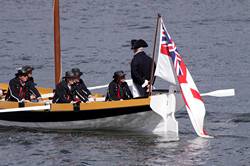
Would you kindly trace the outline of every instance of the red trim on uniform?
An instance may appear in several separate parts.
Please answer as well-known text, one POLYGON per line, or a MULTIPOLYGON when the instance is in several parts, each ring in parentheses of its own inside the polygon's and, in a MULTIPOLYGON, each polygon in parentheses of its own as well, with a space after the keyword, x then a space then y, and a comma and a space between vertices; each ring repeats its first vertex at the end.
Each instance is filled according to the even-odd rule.
POLYGON ((117 88, 117 98, 120 99, 121 99, 120 91, 120 87, 118 83, 117 88))
POLYGON ((66 94, 65 96, 67 100, 70 100, 70 96, 66 94))

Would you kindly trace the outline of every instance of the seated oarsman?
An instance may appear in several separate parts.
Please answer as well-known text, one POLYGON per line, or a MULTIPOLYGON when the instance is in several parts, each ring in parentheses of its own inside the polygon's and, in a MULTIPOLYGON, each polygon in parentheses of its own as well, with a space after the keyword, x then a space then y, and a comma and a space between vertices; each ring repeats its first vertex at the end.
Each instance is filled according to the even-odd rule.
POLYGON ((86 86, 84 82, 80 77, 81 77, 83 73, 81 72, 79 68, 73 68, 71 71, 73 72, 76 78, 75 82, 73 86, 73 92, 76 99, 75 100, 79 99, 79 100, 83 102, 87 102, 89 97, 91 97, 91 93, 86 86))
POLYGON ((70 103, 74 102, 74 97, 72 89, 75 82, 75 76, 73 72, 72 71, 68 71, 65 73, 65 77, 63 77, 63 79, 60 83, 56 85, 56 88, 54 96, 52 102, 55 103, 70 103))
POLYGON ((106 98, 106 101, 117 100, 123 100, 132 99, 133 97, 133 96, 130 90, 128 85, 125 80, 125 73, 122 71, 117 71, 114 73, 113 80, 110 84, 109 83, 108 90, 106 98))
POLYGON ((10 101, 25 102, 29 102, 30 100, 30 94, 29 92, 30 88, 28 84, 27 85, 28 76, 24 68, 20 68, 15 75, 16 77, 10 80, 7 94, 6 95, 5 100, 10 101))
POLYGON ((38 99, 40 101, 42 100, 41 95, 35 86, 37 85, 34 81, 34 79, 32 75, 32 72, 34 69, 32 66, 26 65, 27 66, 23 66, 23 68, 27 74, 28 76, 28 78, 27 83, 30 88, 29 92, 30 92, 31 99, 38 99))

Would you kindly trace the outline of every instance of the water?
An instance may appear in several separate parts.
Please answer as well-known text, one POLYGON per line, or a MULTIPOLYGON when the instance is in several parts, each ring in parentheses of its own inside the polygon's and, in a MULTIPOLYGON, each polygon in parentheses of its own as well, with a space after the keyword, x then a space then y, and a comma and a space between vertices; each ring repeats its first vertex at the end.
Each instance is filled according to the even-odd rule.
MULTIPOLYGON (((180 142, 167 142, 160 136, 142 133, 133 133, 109 131, 69 131, 53 132, 11 128, 0 128, 0 165, 250 165, 250 115, 249 111, 250 103, 249 99, 250 79, 249 63, 250 41, 250 0, 210 0, 200 1, 196 0, 184 1, 154 0, 120 1, 70 0, 72 1, 61 0, 61 37, 63 64, 63 71, 69 70, 72 66, 77 67, 84 71, 84 78, 88 86, 101 85, 110 81, 115 70, 123 69, 130 78, 130 62, 132 55, 129 45, 131 38, 143 38, 150 44, 145 52, 152 55, 152 44, 156 21, 156 15, 159 11, 162 15, 168 30, 175 41, 200 91, 205 92, 217 89, 236 88, 236 96, 228 98, 216 98, 208 97, 204 98, 207 112, 206 121, 206 127, 209 133, 216 137, 212 139, 203 139, 196 136, 194 132, 185 110, 179 111, 176 116, 180 126, 180 142)), ((31 64, 36 68, 34 75, 38 84, 47 87, 53 87, 54 83, 53 60, 53 34, 52 1, 44 0, 35 1, 29 0, 0 0, 0 74, 1 82, 6 82, 13 77, 16 68, 26 64, 31 64)))

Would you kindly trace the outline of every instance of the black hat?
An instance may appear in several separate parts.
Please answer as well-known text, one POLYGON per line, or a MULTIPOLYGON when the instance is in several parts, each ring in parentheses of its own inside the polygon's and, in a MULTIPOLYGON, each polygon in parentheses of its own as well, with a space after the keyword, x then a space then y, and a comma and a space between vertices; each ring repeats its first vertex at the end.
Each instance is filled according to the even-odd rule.
POLYGON ((131 49, 136 49, 142 47, 148 47, 148 44, 146 43, 147 42, 142 39, 137 40, 133 39, 132 41, 131 39, 131 49))
POLYGON ((116 71, 114 74, 113 78, 115 79, 123 77, 126 75, 123 71, 116 71))
POLYGON ((33 70, 35 69, 31 66, 27 65, 26 65, 22 67, 27 73, 32 71, 33 70))
POLYGON ((71 71, 66 71, 65 74, 66 75, 62 78, 75 78, 76 77, 75 74, 71 71))
POLYGON ((14 75, 18 76, 27 75, 27 72, 24 67, 19 68, 17 69, 17 73, 14 75))
POLYGON ((71 70, 77 78, 77 76, 80 76, 84 73, 81 72, 79 68, 72 68, 71 70))

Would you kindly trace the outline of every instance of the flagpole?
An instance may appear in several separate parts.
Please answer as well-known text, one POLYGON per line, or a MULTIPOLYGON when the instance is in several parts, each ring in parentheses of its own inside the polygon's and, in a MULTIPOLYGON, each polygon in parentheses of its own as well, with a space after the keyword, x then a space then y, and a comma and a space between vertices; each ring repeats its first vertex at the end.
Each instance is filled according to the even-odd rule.
POLYGON ((155 55, 156 43, 158 32, 159 21, 161 17, 161 16, 158 12, 157 21, 155 32, 154 41, 153 51, 152 60, 153 60, 152 62, 151 73, 149 88, 149 96, 153 95, 152 94, 152 87, 154 76, 154 66, 155 62, 154 64, 155 55))

